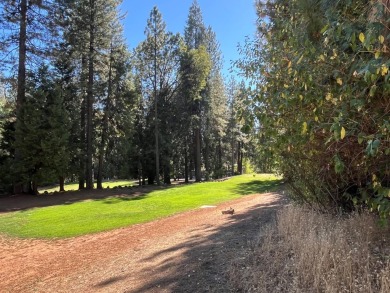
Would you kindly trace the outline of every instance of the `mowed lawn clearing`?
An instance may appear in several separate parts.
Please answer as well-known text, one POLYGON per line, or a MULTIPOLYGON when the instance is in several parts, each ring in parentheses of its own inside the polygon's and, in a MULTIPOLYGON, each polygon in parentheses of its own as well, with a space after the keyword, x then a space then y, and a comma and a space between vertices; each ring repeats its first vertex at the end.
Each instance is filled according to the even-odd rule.
POLYGON ((112 229, 150 221, 206 205, 213 205, 249 194, 267 192, 279 184, 280 179, 274 175, 264 174, 260 175, 241 175, 222 182, 200 183, 173 187, 147 192, 140 196, 124 195, 113 196, 102 199, 91 200, 40 208, 35 208, 23 211, 8 213, 0 215, 0 232, 12 236, 26 238, 66 238, 104 231, 112 229))

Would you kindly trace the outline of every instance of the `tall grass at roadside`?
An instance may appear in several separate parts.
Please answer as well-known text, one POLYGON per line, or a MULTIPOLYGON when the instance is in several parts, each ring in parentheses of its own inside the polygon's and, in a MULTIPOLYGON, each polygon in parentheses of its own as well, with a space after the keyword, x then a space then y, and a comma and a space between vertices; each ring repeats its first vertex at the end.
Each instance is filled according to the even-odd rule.
POLYGON ((380 227, 375 216, 367 213, 355 214, 345 218, 321 214, 301 207, 289 206, 278 213, 275 223, 265 228, 260 235, 258 241, 254 246, 248 261, 244 262, 233 262, 230 271, 231 280, 236 288, 245 292, 325 292, 329 293, 352 292, 390 292, 390 240, 389 229, 380 227))

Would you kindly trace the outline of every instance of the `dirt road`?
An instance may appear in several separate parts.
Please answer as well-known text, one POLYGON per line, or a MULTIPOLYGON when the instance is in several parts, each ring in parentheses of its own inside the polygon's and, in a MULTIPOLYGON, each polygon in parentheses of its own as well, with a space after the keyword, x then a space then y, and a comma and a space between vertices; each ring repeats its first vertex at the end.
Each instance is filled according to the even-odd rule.
POLYGON ((23 240, 0 237, 0 292, 154 292, 231 292, 226 272, 232 260, 246 257, 248 245, 255 239, 261 227, 273 219, 276 210, 285 203, 284 197, 275 193, 267 193, 247 196, 215 207, 204 207, 153 222, 96 234, 61 240, 23 240), (235 210, 235 215, 222 215, 221 211, 232 206, 235 210))

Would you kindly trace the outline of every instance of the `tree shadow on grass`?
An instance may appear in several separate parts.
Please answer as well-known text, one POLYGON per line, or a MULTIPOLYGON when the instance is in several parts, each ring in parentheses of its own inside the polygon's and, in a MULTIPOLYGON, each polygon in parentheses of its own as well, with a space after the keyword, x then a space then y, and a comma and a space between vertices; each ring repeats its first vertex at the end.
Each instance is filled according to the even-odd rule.
MULTIPOLYGON (((187 241, 160 251, 140 261, 147 263, 156 263, 157 266, 149 267, 140 272, 140 276, 131 277, 150 279, 151 274, 158 277, 148 282, 141 287, 124 292, 140 293, 149 292, 236 292, 229 282, 229 269, 234 261, 238 260, 243 264, 249 257, 249 252, 252 246, 257 240, 261 229, 266 225, 274 221, 276 213, 279 209, 286 205, 287 201, 285 197, 280 195, 275 196, 274 201, 254 206, 248 211, 230 216, 228 221, 222 226, 205 225, 197 229, 188 232, 190 235, 187 241), (209 233, 207 237, 201 236, 205 230, 209 233)), ((126 279, 125 274, 114 276, 121 282, 126 279)), ((94 286, 102 288, 104 281, 94 286)), ((128 282, 132 278, 128 277, 128 282)))
POLYGON ((245 183, 241 183, 233 190, 236 192, 240 194, 252 194, 270 192, 274 191, 276 187, 280 185, 282 182, 282 180, 266 180, 268 181, 260 180, 256 180, 249 182, 245 183))
POLYGON ((126 201, 126 202, 143 200, 144 199, 149 196, 147 195, 149 194, 141 194, 139 195, 131 195, 115 196, 102 199, 98 199, 95 201, 101 201, 105 204, 117 204, 117 203, 126 201))
POLYGON ((30 209, 60 205, 70 205, 79 202, 91 200, 101 200, 106 201, 103 203, 112 204, 121 201, 129 201, 146 199, 147 195, 154 191, 172 188, 181 188, 183 185, 178 186, 174 185, 163 186, 151 185, 149 186, 140 186, 128 188, 121 188, 85 190, 72 191, 52 193, 53 194, 42 194, 36 196, 24 194, 0 198, 0 213, 4 213, 18 211, 26 211, 30 209))
MULTIPOLYGON (((75 191, 59 192, 48 194, 43 194, 35 196, 25 194, 21 194, 13 196, 0 198, 0 213, 4 213, 18 211, 25 211, 33 208, 46 207, 60 205, 70 205, 79 202, 90 200, 104 200, 106 204, 113 204, 120 201, 132 201, 145 199, 152 191, 174 188, 180 188, 188 185, 181 182, 175 184, 162 186, 153 185, 143 186, 139 186, 128 188, 117 188, 98 190, 99 189, 89 190, 81 190, 75 191)), ((235 191, 241 194, 249 194, 266 192, 277 186, 280 182, 280 180, 263 181, 259 180, 256 180, 252 182, 239 184, 235 189, 235 191)))

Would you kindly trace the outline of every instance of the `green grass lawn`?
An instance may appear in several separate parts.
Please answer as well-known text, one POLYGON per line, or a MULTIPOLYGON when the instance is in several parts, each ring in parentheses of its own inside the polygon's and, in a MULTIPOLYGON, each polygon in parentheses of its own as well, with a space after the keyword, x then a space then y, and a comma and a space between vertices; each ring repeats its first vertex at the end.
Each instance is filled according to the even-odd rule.
MULTIPOLYGON (((110 188, 121 186, 133 186, 133 180, 115 180, 117 181, 113 181, 103 182, 102 184, 103 188, 111 187, 110 188)), ((79 188, 79 184, 77 183, 69 183, 64 186, 65 191, 71 191, 78 190, 79 188)), ((59 186, 54 186, 56 187, 44 188, 39 188, 39 192, 42 193, 47 192, 49 193, 59 191, 59 186)), ((94 185, 96 189, 96 182, 94 185)))
POLYGON ((138 197, 111 197, 107 198, 33 209, 0 215, 0 232, 13 236, 25 238, 64 238, 99 232, 112 229, 150 221, 192 209, 198 208, 203 205, 213 205, 249 194, 264 192, 271 190, 280 182, 276 176, 265 174, 263 175, 247 175, 237 176, 225 181, 185 185, 153 191, 138 197))

